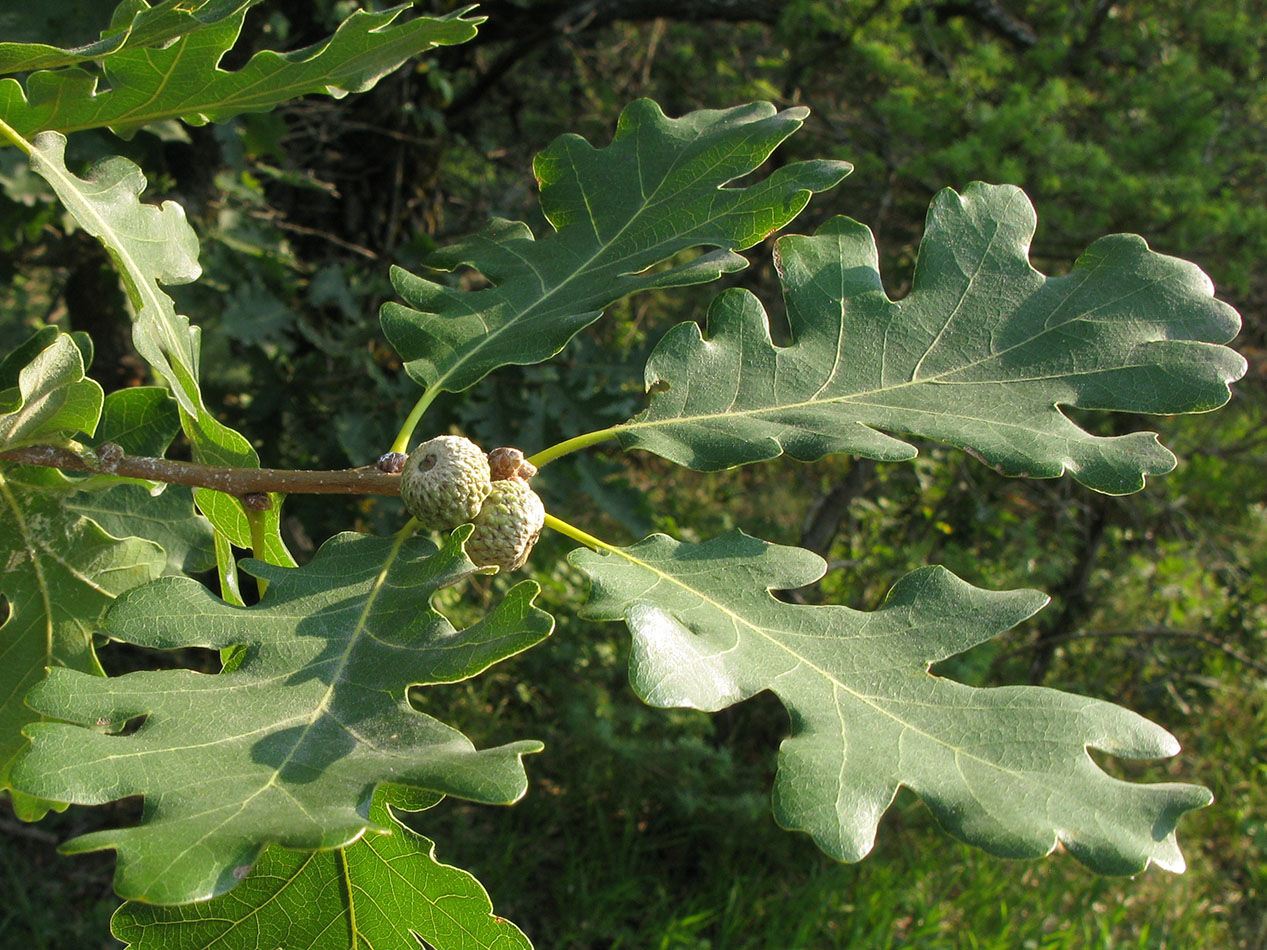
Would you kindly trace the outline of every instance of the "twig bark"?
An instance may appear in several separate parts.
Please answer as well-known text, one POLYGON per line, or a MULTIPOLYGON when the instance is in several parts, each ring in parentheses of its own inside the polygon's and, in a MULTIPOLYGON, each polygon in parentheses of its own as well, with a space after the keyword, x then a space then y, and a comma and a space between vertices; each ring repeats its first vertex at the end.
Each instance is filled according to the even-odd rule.
POLYGON ((94 460, 62 447, 50 445, 33 445, 0 452, 0 459, 17 463, 84 472, 98 473, 213 489, 238 497, 274 492, 289 494, 364 494, 399 495, 399 475, 384 472, 374 465, 342 470, 315 471, 215 466, 191 462, 122 454, 105 460, 94 460))

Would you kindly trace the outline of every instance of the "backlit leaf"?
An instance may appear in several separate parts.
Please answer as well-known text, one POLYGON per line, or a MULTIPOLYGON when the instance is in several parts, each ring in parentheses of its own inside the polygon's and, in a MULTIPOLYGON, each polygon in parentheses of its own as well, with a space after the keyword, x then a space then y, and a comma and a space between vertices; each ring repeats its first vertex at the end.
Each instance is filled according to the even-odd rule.
POLYGON ((165 47, 123 48, 103 58, 101 69, 109 89, 98 89, 98 75, 76 66, 33 72, 24 86, 13 78, 0 79, 0 117, 27 139, 41 131, 67 132, 104 126, 126 137, 147 124, 175 117, 195 126, 240 114, 270 110, 279 103, 313 92, 337 97, 366 90, 413 56, 440 45, 458 44, 472 38, 481 19, 462 19, 468 8, 439 17, 417 17, 402 23, 394 23, 408 4, 378 13, 356 10, 328 40, 294 52, 259 51, 238 71, 223 70, 218 63, 237 41, 247 5, 239 3, 236 12, 201 24, 165 47))
POLYGON ((103 395, 100 385, 86 377, 83 354, 72 337, 53 328, 41 331, 12 353, 0 366, 0 450, 51 441, 63 441, 79 432, 94 432, 102 409, 103 395))
POLYGON ((530 950, 530 943, 511 922, 493 915, 488 894, 469 873, 437 861, 432 842, 408 829, 388 808, 393 798, 383 790, 376 796, 369 818, 392 831, 390 835, 368 835, 344 849, 319 852, 296 852, 272 846, 265 850, 249 875, 234 891, 208 901, 172 907, 127 902, 114 916, 111 930, 133 950, 163 950, 174 945, 186 950, 256 950, 263 947, 300 948, 307 950, 393 950, 418 947, 415 934, 436 950, 530 950))
POLYGON ((75 48, 59 48, 44 43, 0 42, 0 74, 46 69, 74 64, 107 56, 120 50, 162 45, 182 35, 256 5, 261 0, 165 0, 152 7, 146 0, 123 0, 116 9, 110 24, 98 39, 75 48))

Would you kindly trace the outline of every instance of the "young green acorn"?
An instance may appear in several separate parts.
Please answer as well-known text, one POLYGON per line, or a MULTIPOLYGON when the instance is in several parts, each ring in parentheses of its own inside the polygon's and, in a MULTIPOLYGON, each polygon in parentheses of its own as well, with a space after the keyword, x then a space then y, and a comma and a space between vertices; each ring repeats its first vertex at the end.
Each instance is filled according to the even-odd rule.
POLYGON ((544 507, 539 497, 522 478, 515 477, 493 482, 490 491, 474 521, 475 530, 465 543, 467 555, 478 566, 496 565, 503 571, 517 569, 525 563, 540 534, 545 515, 544 507))
POLYGON ((417 446, 409 456, 400 474, 400 495, 407 510, 427 529, 446 531, 476 519, 492 485, 487 455, 469 439, 458 436, 439 436, 417 446))

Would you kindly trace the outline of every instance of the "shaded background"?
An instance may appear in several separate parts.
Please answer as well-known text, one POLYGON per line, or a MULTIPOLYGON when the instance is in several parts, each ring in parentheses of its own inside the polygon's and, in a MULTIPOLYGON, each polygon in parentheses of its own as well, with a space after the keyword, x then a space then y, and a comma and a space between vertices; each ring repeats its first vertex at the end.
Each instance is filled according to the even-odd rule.
MULTIPOLYGON (((548 749, 529 763, 530 795, 511 810, 447 802, 415 819, 443 860, 470 869, 540 948, 915 948, 1258 947, 1267 943, 1267 712, 1264 708, 1267 532, 1262 313, 1267 297, 1267 93, 1263 2, 970 2, 685 0, 501 0, 480 6, 489 19, 475 41, 401 68, 364 96, 313 99, 209 128, 156 127, 123 144, 106 132, 71 137, 71 162, 126 153, 150 175, 148 200, 179 199, 202 239, 203 280, 172 293, 203 330, 207 404, 255 441, 265 466, 332 468, 370 462, 386 448, 418 394, 376 324, 390 263, 418 269, 428 253, 500 215, 548 229, 536 204, 530 159, 557 134, 574 131, 605 145, 624 104, 650 95, 671 115, 760 99, 812 108, 810 119, 771 161, 838 157, 858 166, 839 188, 817 198, 789 230, 807 232, 835 213, 860 219, 876 233, 889 294, 906 292, 928 202, 937 189, 982 180, 1022 185, 1039 211, 1033 264, 1054 275, 1104 232, 1137 231, 1157 250, 1196 261, 1246 320, 1238 345, 1252 366, 1229 407, 1213 415, 1154 419, 1086 413, 1078 421, 1104 434, 1156 427, 1181 460, 1177 471, 1122 499, 1096 495, 1070 481, 1003 480, 960 452, 926 443, 916 463, 882 464, 836 456, 810 466, 785 460, 706 475, 602 447, 555 463, 537 482, 550 510, 617 544, 656 530, 700 541, 731 527, 822 552, 834 569, 799 599, 871 609, 907 569, 938 562, 981 587, 1040 587, 1054 602, 1030 622, 940 668, 973 685, 1034 682, 1117 701, 1167 726, 1185 748, 1175 761, 1139 764, 1099 759, 1123 778, 1207 783, 1217 800, 1179 827, 1190 871, 1178 877, 1153 869, 1133 880, 1096 878, 1066 855, 1026 864, 991 858, 941 835, 918 800, 904 792, 882 824, 875 852, 860 865, 840 866, 771 821, 767 799, 787 714, 767 695, 717 715, 643 708, 627 688, 625 629, 574 619, 586 583, 562 560, 571 543, 544 538, 531 567, 560 626, 549 642, 467 684, 431 690, 417 701, 482 745, 533 735, 548 749)), ((630 299, 546 365, 502 368, 468 392, 438 398, 426 425, 532 451, 639 411, 644 356, 671 324, 697 318, 722 285, 745 285, 780 319, 779 291, 766 245, 748 251, 752 267, 717 284, 630 299)), ((95 241, 66 229, 61 214, 10 148, 0 152, 0 338, 10 341, 44 320, 93 334, 98 350, 92 373, 108 390, 146 381, 115 274, 95 241)), ((22 947, 109 946, 111 856, 58 857, 52 843, 112 821, 129 803, 56 816, 33 828, 0 816, 0 940, 22 947)), ((300 561, 337 530, 393 531, 404 518, 394 499, 289 498, 287 538, 300 561)), ((254 8, 228 69, 261 48, 292 49, 323 39, 356 4, 281 0, 254 8)), ((0 36, 72 45, 92 40, 108 10, 86 0, 44 0, 36 10, 0 13, 0 36)), ((454 622, 476 615, 504 581, 490 579, 441 597, 454 622)), ((115 671, 164 661, 111 645, 102 658, 115 671)), ((418 2, 421 13, 459 5, 418 2)))

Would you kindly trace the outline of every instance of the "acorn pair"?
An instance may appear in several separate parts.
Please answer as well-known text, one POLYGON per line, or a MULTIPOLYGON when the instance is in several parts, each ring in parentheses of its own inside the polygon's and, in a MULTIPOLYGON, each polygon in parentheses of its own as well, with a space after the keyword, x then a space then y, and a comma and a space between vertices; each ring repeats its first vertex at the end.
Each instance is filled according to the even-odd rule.
POLYGON ((526 481, 537 471, 516 449, 500 448, 487 455, 471 441, 461 436, 439 436, 419 445, 409 456, 400 475, 400 495, 407 510, 424 528, 447 531, 470 521, 476 528, 464 545, 468 557, 478 566, 494 565, 503 571, 522 567, 538 538, 546 516, 542 502, 526 481))

